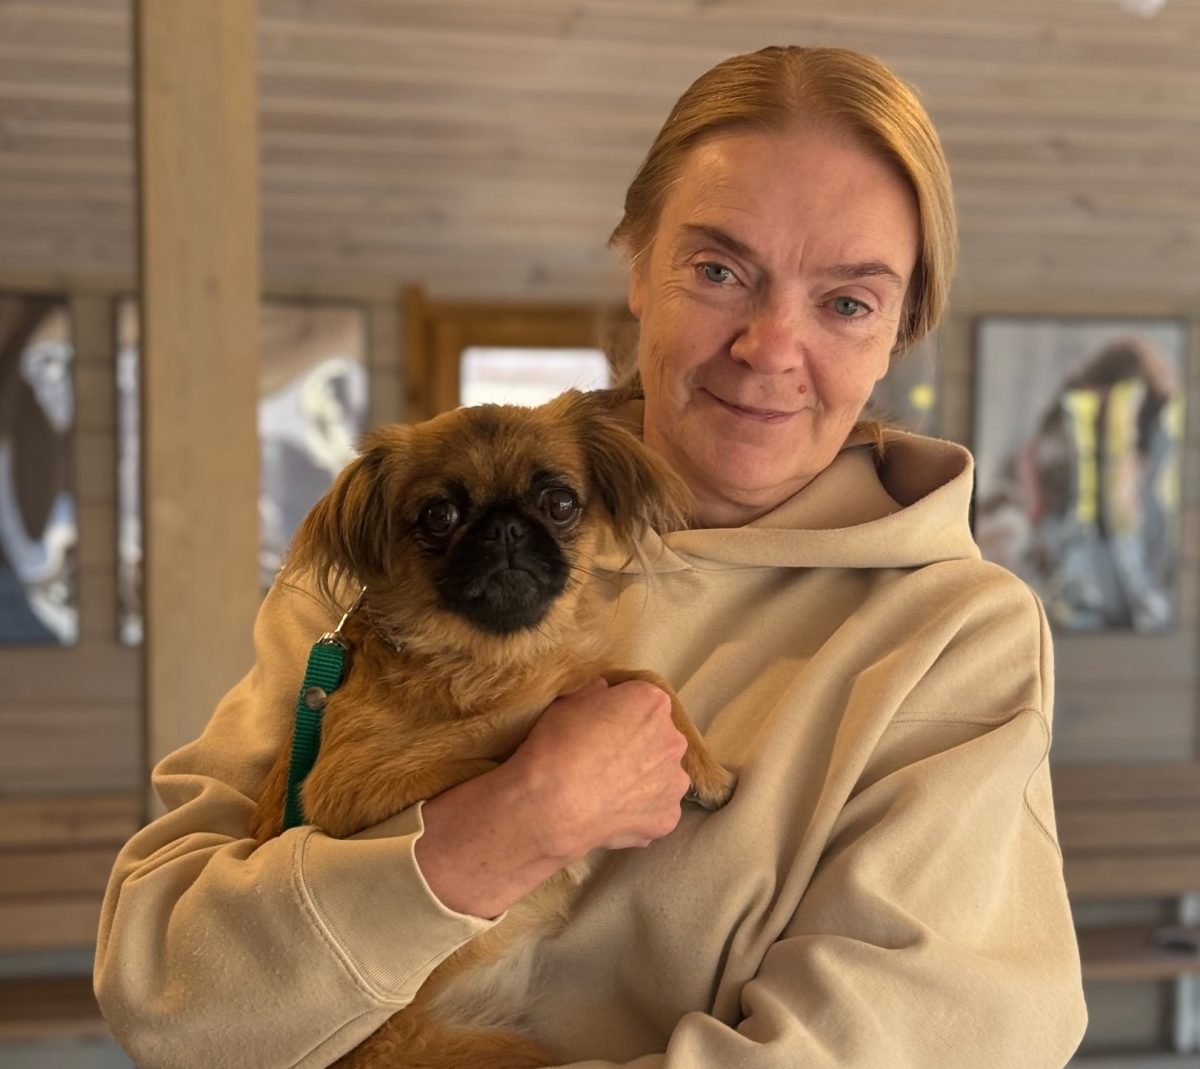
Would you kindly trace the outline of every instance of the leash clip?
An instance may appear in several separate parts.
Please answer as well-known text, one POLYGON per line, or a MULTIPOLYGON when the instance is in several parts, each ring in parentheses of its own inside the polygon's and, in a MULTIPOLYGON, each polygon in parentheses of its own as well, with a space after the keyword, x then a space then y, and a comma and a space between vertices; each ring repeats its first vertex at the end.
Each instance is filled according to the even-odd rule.
POLYGON ((360 608, 367 588, 363 586, 355 600, 345 612, 336 627, 333 631, 324 633, 318 641, 317 645, 326 646, 335 645, 348 650, 348 643, 342 635, 343 628, 350 616, 360 608))

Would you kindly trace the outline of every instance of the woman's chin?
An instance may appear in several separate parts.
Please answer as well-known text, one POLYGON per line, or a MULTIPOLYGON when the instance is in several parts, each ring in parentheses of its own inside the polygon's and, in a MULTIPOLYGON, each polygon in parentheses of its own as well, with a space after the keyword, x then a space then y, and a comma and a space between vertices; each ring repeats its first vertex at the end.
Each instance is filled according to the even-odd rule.
POLYGON ((795 463, 783 466, 778 455, 764 456, 755 451, 731 448, 717 455, 704 458, 701 463, 692 462, 691 471, 684 473, 698 499, 724 503, 732 507, 759 515, 769 511, 801 490, 814 476, 795 463))

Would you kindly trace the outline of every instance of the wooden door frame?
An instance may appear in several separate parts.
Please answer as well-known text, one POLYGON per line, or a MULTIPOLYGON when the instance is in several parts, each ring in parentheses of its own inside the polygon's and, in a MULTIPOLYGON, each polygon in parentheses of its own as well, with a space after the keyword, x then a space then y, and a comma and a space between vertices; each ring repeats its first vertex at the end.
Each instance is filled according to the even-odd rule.
POLYGON ((418 285, 407 287, 403 296, 406 346, 405 373, 407 397, 406 418, 411 421, 422 420, 460 405, 459 355, 468 346, 574 348, 600 348, 623 370, 622 355, 631 351, 631 341, 636 332, 636 322, 625 308, 606 304, 558 304, 527 302, 429 300, 418 285))

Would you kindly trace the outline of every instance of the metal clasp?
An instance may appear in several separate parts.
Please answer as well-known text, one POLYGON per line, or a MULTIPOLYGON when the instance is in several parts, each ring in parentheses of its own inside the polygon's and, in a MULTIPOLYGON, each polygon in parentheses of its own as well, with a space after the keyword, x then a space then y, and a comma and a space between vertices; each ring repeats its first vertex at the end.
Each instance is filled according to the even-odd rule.
POLYGON ((367 588, 363 586, 354 602, 345 612, 334 631, 324 633, 318 641, 318 645, 336 645, 348 649, 348 644, 341 633, 345 624, 351 615, 358 610, 362 603, 367 588))

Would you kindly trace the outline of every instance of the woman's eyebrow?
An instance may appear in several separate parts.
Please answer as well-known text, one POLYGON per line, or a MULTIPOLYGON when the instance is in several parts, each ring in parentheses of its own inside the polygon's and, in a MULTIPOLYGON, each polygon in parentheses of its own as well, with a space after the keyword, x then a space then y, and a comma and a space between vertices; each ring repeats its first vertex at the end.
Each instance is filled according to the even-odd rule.
POLYGON ((877 277, 893 283, 897 286, 903 286, 903 281, 899 274, 885 263, 878 260, 870 260, 861 262, 830 265, 821 269, 820 274, 842 280, 851 281, 862 278, 871 277, 877 277))
POLYGON ((724 247, 737 256, 748 259, 756 259, 756 255, 753 249, 718 227, 707 224, 691 223, 685 223, 682 228, 685 234, 695 237, 703 237, 716 244, 724 247))
MULTIPOLYGON (((819 275, 847 281, 870 277, 879 277, 901 288, 905 283, 896 271, 879 259, 831 265, 821 269, 819 275)), ((701 223, 685 223, 682 228, 685 235, 692 237, 700 237, 725 248, 739 257, 754 261, 758 258, 752 248, 719 227, 701 223)))

